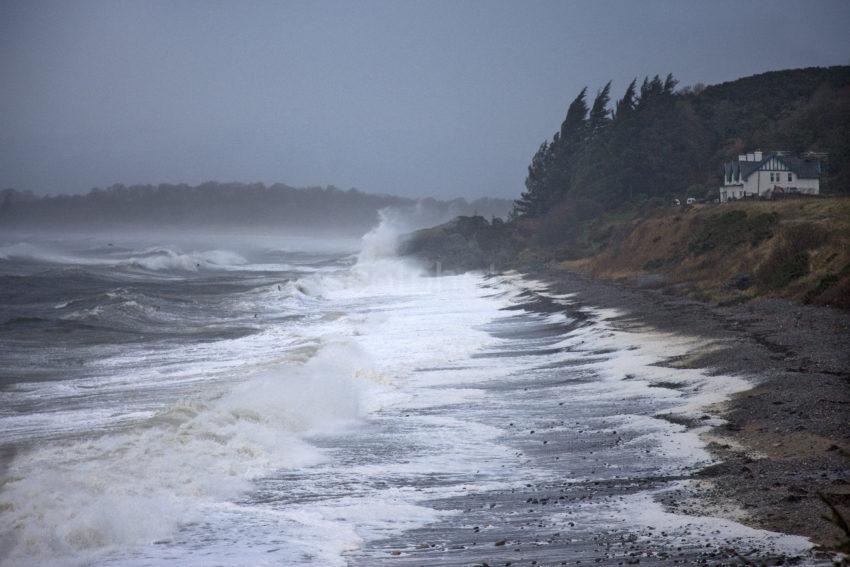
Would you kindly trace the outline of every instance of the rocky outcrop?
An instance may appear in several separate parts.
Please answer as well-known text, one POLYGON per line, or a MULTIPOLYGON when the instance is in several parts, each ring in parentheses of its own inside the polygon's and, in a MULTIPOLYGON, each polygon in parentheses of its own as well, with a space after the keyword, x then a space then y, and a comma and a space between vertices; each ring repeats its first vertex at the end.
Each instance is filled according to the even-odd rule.
POLYGON ((399 251, 401 255, 415 257, 423 261, 435 272, 458 272, 470 270, 503 270, 516 256, 520 249, 520 244, 509 225, 498 219, 489 222, 482 216, 462 216, 442 225, 417 231, 406 236, 401 243, 399 251))

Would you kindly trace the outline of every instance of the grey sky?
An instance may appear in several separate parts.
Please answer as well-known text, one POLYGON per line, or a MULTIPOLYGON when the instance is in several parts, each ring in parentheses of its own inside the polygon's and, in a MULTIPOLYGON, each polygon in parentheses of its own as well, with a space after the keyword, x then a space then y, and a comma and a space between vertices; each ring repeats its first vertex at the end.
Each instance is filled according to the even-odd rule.
POLYGON ((616 97, 634 76, 672 72, 683 84, 714 83, 772 69, 847 64, 850 57, 850 2, 845 0, 810 2, 497 2, 493 1, 291 2, 36 2, 0 2, 0 186, 43 192, 77 192, 118 183, 200 182, 205 180, 283 182, 296 186, 326 184, 414 196, 515 196, 521 191, 526 165, 539 143, 556 129, 569 102, 584 84, 593 91, 612 78, 616 97))

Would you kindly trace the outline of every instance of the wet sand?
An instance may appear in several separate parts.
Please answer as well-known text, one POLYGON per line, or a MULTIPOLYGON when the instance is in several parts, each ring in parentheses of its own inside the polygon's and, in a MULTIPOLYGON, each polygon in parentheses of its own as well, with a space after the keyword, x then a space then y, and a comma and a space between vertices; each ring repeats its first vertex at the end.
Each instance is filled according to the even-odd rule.
POLYGON ((828 511, 816 494, 821 492, 846 514, 850 516, 850 312, 774 299, 757 300, 743 305, 719 307, 681 297, 669 289, 635 281, 614 283, 596 280, 571 273, 557 273, 544 278, 557 290, 574 292, 590 303, 625 309, 635 318, 658 329, 715 339, 721 348, 678 363, 683 367, 707 368, 720 374, 743 375, 756 382, 753 389, 735 395, 719 409, 727 422, 707 435, 710 449, 724 461, 699 472, 696 477, 706 481, 698 496, 704 501, 676 506, 687 511, 688 506, 729 510, 741 508, 745 523, 766 529, 803 535, 822 545, 833 545, 842 533, 822 517, 828 511))
MULTIPOLYGON (((631 565, 830 564, 830 554, 782 547, 788 543, 741 525, 809 537, 818 543, 829 543, 838 534, 820 516, 825 510, 815 495, 820 490, 835 500, 846 493, 848 400, 847 375, 847 314, 771 301, 729 308, 716 308, 641 286, 597 281, 570 274, 535 274, 554 294, 575 294, 574 307, 531 292, 522 308, 539 313, 570 312, 575 327, 583 325, 584 305, 624 312, 608 321, 613 327, 638 334, 649 329, 708 339, 712 347, 658 362, 669 368, 703 368, 716 375, 746 375, 757 386, 711 408, 703 418, 682 418, 652 396, 627 395, 575 405, 568 401, 585 395, 600 379, 579 364, 537 369, 532 375, 487 384, 487 397, 498 412, 477 406, 463 409, 470 417, 503 430, 503 442, 515 448, 516 467, 503 475, 510 486, 484 491, 471 484, 466 495, 428 501, 427 506, 446 511, 446 518, 421 528, 369 543, 349 556, 350 565, 631 565), (660 439, 698 433, 712 452, 714 465, 682 466, 672 449, 657 445, 660 439), (622 428, 622 414, 669 422, 671 429, 648 439, 639 428, 622 428)), ((540 353, 566 331, 539 324, 498 355, 509 355, 532 335, 540 353)), ((674 390, 682 385, 661 381, 651 386, 674 390)))

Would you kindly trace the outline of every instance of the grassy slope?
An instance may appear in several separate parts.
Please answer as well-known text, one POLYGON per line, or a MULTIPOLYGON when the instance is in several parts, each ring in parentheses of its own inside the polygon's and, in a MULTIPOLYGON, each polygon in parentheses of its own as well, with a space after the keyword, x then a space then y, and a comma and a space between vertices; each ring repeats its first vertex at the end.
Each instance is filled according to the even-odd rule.
POLYGON ((760 296, 775 296, 850 309, 850 198, 830 198, 773 202, 744 202, 719 205, 699 205, 684 211, 676 210, 633 218, 629 215, 609 216, 597 221, 589 232, 601 236, 604 242, 595 254, 575 260, 553 261, 553 266, 611 278, 630 278, 655 274, 663 276, 666 282, 697 298, 725 303, 741 301, 760 296))

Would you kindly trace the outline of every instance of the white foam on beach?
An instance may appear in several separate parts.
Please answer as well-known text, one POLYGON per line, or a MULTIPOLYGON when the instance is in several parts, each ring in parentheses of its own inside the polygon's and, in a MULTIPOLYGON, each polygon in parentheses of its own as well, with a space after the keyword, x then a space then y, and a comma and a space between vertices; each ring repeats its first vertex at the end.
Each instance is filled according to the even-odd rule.
MULTIPOLYGON (((676 399, 681 402, 667 412, 689 419, 700 419, 712 405, 727 399, 732 395, 750 389, 754 383, 751 379, 741 376, 715 374, 710 369, 696 368, 681 368, 667 361, 685 358, 716 347, 713 342, 703 338, 658 331, 645 326, 640 328, 618 325, 617 321, 628 315, 622 310, 608 308, 582 307, 582 311, 592 318, 594 323, 591 327, 580 330, 562 344, 574 346, 577 341, 585 341, 588 345, 584 350, 611 351, 604 361, 589 363, 603 379, 614 381, 628 380, 630 384, 618 386, 634 390, 641 389, 655 397, 676 399)), ((541 291, 540 295, 551 297, 565 297, 541 291)), ((721 421, 715 419, 708 424, 717 426, 721 421)))
MULTIPOLYGON (((620 310, 583 307, 583 311, 593 319, 594 324, 579 330, 565 343, 574 347, 578 344, 588 353, 595 351, 606 353, 602 361, 594 361, 587 364, 610 388, 604 392, 597 392, 593 384, 586 389, 597 401, 605 397, 645 397, 662 402, 665 408, 659 416, 621 415, 618 429, 640 433, 622 446, 651 446, 652 456, 665 458, 671 467, 665 472, 662 459, 658 473, 678 473, 700 468, 716 461, 706 448, 711 428, 724 422, 722 416, 716 414, 718 404, 735 394, 750 389, 755 382, 743 376, 721 375, 704 368, 679 368, 668 361, 687 358, 714 348, 714 342, 702 338, 663 332, 644 326, 618 324, 628 313, 620 310), (667 415, 701 424, 689 427, 666 420, 667 415)), ((663 490, 645 492, 589 505, 583 512, 596 520, 604 519, 614 525, 621 524, 631 529, 652 528, 656 535, 662 530, 680 534, 682 544, 701 538, 702 546, 707 541, 716 545, 742 543, 781 554, 800 555, 814 547, 808 538, 750 528, 729 518, 676 514, 665 509, 658 499, 664 492, 688 486, 683 480, 663 490)), ((572 304, 572 298, 541 291, 540 294, 572 304)), ((539 283, 535 282, 533 288, 539 290, 539 283)))
POLYGON ((578 525, 580 529, 589 523, 600 523, 619 528, 654 547, 672 550, 679 548, 713 550, 724 548, 741 549, 759 549, 763 553, 794 557, 804 555, 812 546, 808 538, 778 533, 746 526, 732 520, 716 517, 674 514, 666 510, 659 500, 665 493, 687 487, 687 481, 679 481, 664 489, 641 492, 616 498, 606 498, 584 503, 570 514, 559 515, 556 519, 567 533, 571 530, 570 522, 578 525))

